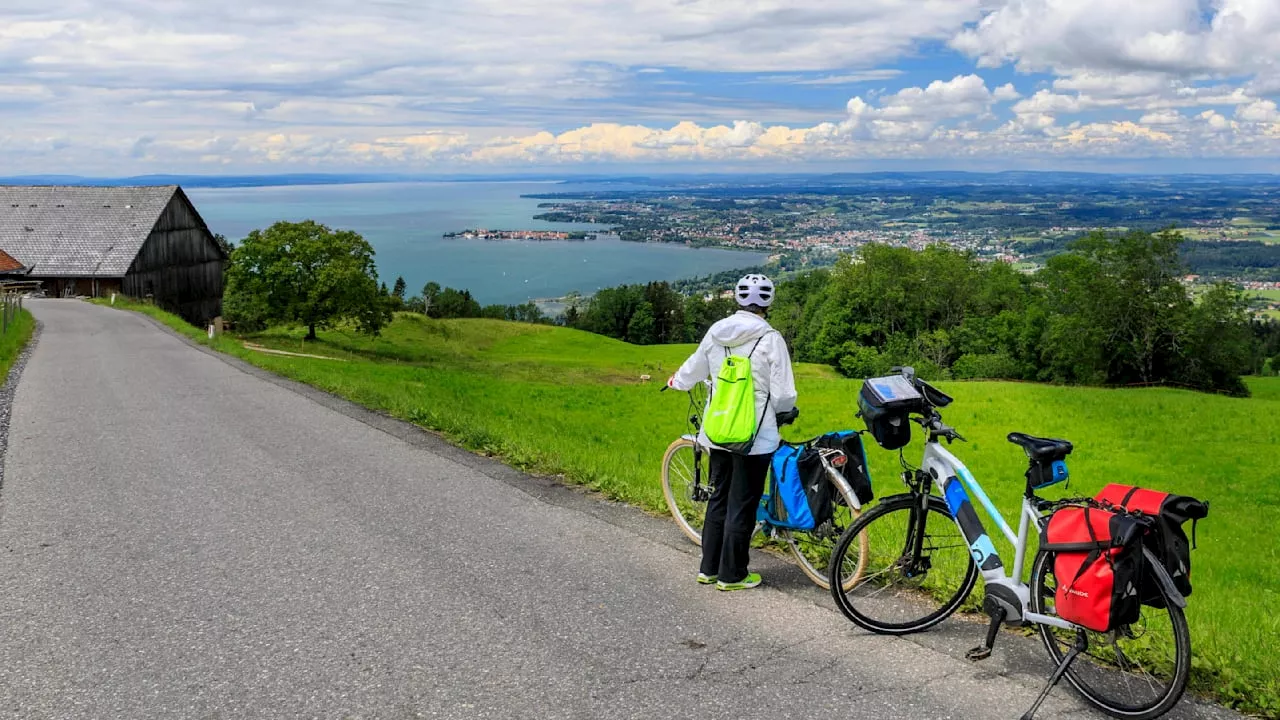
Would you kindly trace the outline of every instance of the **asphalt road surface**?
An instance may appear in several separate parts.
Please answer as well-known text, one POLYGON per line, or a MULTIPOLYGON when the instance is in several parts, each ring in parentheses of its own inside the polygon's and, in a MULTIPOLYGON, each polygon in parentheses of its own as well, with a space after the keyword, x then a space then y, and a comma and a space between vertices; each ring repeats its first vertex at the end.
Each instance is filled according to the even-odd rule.
MULTIPOLYGON (((1007 634, 991 659, 975 665, 962 654, 981 640, 982 626, 956 619, 913 639, 878 638, 855 629, 793 566, 756 552, 766 588, 728 594, 695 583, 696 551, 669 521, 460 452, 425 433, 197 348, 140 316, 65 299, 29 303, 44 328, 15 393, 0 502, 0 718, 752 718, 1018 718, 1052 669, 1037 642, 1007 634)), ((1094 718, 1065 684, 1045 704, 1042 718, 1094 718)), ((1184 701, 1171 718, 1237 717, 1218 708, 1184 701)))

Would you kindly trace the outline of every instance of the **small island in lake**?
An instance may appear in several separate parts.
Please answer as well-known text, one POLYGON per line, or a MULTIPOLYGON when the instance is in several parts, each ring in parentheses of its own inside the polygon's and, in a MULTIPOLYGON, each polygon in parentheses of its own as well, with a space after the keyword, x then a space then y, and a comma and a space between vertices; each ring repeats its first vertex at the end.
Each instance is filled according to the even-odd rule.
POLYGON ((496 240, 554 241, 571 240, 595 240, 597 234, 585 231, 527 230, 504 230, 466 229, 461 231, 444 233, 443 238, 450 238, 496 240))

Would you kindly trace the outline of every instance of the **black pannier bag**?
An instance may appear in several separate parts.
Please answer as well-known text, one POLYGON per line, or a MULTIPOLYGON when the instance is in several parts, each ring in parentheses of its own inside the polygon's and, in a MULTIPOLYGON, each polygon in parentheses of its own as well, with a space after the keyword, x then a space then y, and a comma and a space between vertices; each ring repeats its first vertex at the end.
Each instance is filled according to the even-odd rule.
MULTIPOLYGON (((1194 547, 1195 527, 1197 521, 1208 515, 1208 504, 1195 498, 1118 484, 1109 484, 1094 498, 1101 504, 1143 513, 1155 519, 1155 528, 1145 539, 1148 549, 1158 558, 1169 574, 1179 592, 1185 597, 1191 595, 1190 570, 1190 550, 1194 547), (1188 521, 1192 521, 1192 539, 1190 543, 1182 526, 1188 521)), ((1142 590, 1143 603, 1158 607, 1164 606, 1153 579, 1142 590)))
POLYGON ((1041 550, 1054 553, 1053 572, 1056 583, 1055 612, 1061 618, 1094 631, 1102 633, 1139 621, 1141 609, 1140 597, 1143 535, 1148 531, 1148 520, 1121 513, 1115 513, 1094 507, 1070 505, 1056 510, 1046 523, 1041 539, 1041 550))
POLYGON ((865 379, 858 397, 860 413, 872 435, 880 446, 889 450, 900 449, 910 442, 911 430, 908 415, 912 413, 923 413, 925 406, 925 400, 910 381, 901 375, 865 379))
POLYGON ((864 447, 859 433, 849 430, 826 433, 814 442, 815 446, 841 450, 846 458, 846 462, 839 470, 852 489, 858 501, 864 505, 871 502, 874 498, 864 447))
POLYGON ((797 466, 815 528, 828 521, 833 517, 833 501, 836 491, 823 467, 819 453, 811 448, 805 448, 797 457, 797 466))

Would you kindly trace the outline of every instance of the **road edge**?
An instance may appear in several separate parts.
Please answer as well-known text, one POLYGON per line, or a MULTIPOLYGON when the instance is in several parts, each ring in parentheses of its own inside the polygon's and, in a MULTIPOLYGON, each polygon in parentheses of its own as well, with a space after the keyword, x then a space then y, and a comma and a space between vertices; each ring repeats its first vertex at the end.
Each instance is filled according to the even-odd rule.
POLYGON ((3 522, 5 463, 7 456, 8 442, 13 402, 24 369, 38 344, 43 326, 41 322, 33 317, 34 324, 31 336, 12 364, 0 389, 0 522, 3 522))

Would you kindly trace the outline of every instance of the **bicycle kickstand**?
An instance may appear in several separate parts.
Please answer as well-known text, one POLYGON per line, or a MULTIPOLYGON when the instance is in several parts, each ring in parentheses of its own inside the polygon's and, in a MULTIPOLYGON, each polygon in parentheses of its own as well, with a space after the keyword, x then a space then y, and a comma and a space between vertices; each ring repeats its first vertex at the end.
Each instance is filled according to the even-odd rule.
POLYGON ((1001 626, 1008 614, 1006 609, 985 599, 984 606, 991 619, 984 644, 966 652, 966 658, 972 661, 984 660, 990 657, 996 639, 1001 626))
POLYGON ((1054 672, 1049 681, 1032 706, 1021 718, 1021 720, 1032 720, 1034 714, 1045 700, 1054 686, 1059 682, 1069 666, 1075 659, 1081 650, 1079 643, 1072 646, 1054 672))

